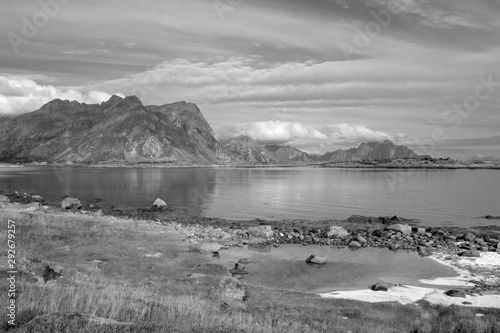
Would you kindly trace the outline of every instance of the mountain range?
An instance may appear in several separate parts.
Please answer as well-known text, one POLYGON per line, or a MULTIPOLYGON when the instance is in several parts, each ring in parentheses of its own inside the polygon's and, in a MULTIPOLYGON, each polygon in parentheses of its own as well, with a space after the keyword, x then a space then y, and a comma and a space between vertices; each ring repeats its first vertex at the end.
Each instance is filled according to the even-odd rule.
POLYGON ((0 118, 0 162, 20 163, 39 162, 108 163, 148 163, 209 164, 243 163, 264 164, 289 163, 347 162, 418 158, 416 154, 405 146, 398 146, 389 141, 363 143, 356 148, 329 152, 321 156, 309 154, 293 147, 276 145, 262 145, 247 136, 218 141, 212 129, 197 106, 192 103, 180 102, 158 106, 154 105, 144 105, 135 95, 123 98, 114 95, 107 101, 100 104, 88 104, 56 99, 44 105, 38 110, 12 118, 0 118))

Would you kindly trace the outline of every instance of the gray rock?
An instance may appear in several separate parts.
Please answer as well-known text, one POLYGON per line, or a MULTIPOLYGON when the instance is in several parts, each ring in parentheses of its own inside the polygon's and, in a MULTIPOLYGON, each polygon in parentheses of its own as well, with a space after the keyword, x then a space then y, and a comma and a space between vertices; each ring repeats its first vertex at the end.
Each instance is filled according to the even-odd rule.
POLYGON ((350 242, 348 246, 352 248, 360 248, 361 246, 361 244, 360 243, 356 241, 351 241, 353 242, 350 242))
POLYGON ((371 286, 371 290, 376 291, 383 291, 387 292, 390 287, 388 284, 376 283, 371 286))
POLYGON ((357 236, 357 241, 361 244, 367 243, 367 240, 363 237, 360 235, 357 236))
POLYGON ((33 278, 40 283, 45 283, 51 280, 53 280, 61 276, 61 268, 57 271, 52 268, 46 263, 41 262, 40 260, 34 259, 30 259, 23 257, 21 257, 18 262, 18 270, 23 272, 29 275, 33 278))
POLYGON ((326 264, 326 258, 314 255, 310 255, 305 261, 307 262, 305 263, 318 264, 326 264))
POLYGON ((151 205, 151 210, 154 211, 162 211, 168 209, 168 205, 162 199, 158 198, 154 201, 154 202, 152 206, 151 205))
POLYGON ((102 209, 100 209, 96 211, 92 214, 95 216, 102 216, 104 215, 102 209))
POLYGON ((446 295, 450 297, 459 297, 466 298, 466 294, 465 291, 461 290, 452 289, 445 292, 446 295))
POLYGON ((247 230, 248 234, 251 236, 259 238, 270 238, 274 236, 274 232, 272 231, 272 227, 268 225, 260 225, 262 226, 253 227, 249 227, 247 230))
POLYGON ((246 292, 247 294, 246 288, 243 284, 236 279, 231 277, 223 277, 219 282, 217 286, 213 287, 210 292, 212 297, 216 296, 215 297, 222 300, 242 301, 246 300, 246 292))
POLYGON ((67 197, 69 198, 65 198, 61 203, 62 210, 63 209, 80 209, 82 206, 80 201, 76 198, 75 198, 67 197))
POLYGON ((244 264, 247 265, 245 264, 250 264, 251 262, 252 261, 248 258, 242 258, 238 260, 238 263, 244 264))
POLYGON ((421 235, 425 235, 426 233, 426 232, 425 228, 413 228, 412 230, 414 234, 421 235))
POLYGON ((41 206, 39 202, 31 202, 31 203, 27 205, 26 209, 29 211, 32 211, 37 210, 41 208, 41 206))
POLYGON ((385 228, 386 230, 390 230, 402 233, 403 234, 411 234, 412 232, 412 227, 408 225, 398 224, 392 224, 394 225, 390 225, 385 228))
POLYGON ((480 257, 480 252, 475 249, 471 249, 469 250, 463 251, 458 254, 459 256, 464 257, 480 257))
POLYGON ((44 200, 44 198, 38 195, 34 195, 30 198, 33 198, 31 199, 37 202, 43 202, 44 200))
POLYGON ((471 242, 475 240, 474 239, 477 237, 472 233, 466 233, 464 237, 464 240, 471 242))
POLYGON ((349 232, 347 230, 340 226, 331 226, 329 232, 328 230, 327 236, 330 237, 344 238, 349 236, 349 232))
POLYGON ((219 251, 221 247, 218 243, 214 242, 206 242, 208 243, 203 243, 199 246, 199 250, 204 253, 214 253, 219 252, 219 251))

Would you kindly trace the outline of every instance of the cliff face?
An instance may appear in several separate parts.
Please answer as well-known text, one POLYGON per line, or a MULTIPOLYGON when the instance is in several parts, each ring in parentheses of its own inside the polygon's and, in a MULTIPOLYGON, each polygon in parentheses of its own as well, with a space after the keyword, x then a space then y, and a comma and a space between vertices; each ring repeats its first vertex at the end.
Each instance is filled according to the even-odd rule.
POLYGON ((323 155, 318 159, 322 161, 343 162, 371 161, 380 160, 407 159, 419 157, 412 150, 405 146, 394 145, 391 141, 386 140, 383 142, 376 142, 362 143, 356 148, 352 148, 348 150, 338 150, 334 152, 330 152, 323 155))
POLYGON ((252 139, 246 136, 240 136, 235 138, 227 140, 221 140, 221 143, 226 150, 233 156, 234 156, 241 161, 253 163, 265 164, 275 162, 275 161, 268 151, 262 146, 256 142, 252 139))
POLYGON ((0 123, 0 161, 11 162, 27 162, 36 161, 89 163, 102 162, 169 162, 192 163, 212 163, 224 161, 230 158, 217 141, 212 130, 195 104, 182 102, 157 106, 144 106, 140 100, 134 96, 123 98, 114 95, 109 101, 98 104, 88 105, 84 103, 56 100, 48 103, 38 110, 0 123))

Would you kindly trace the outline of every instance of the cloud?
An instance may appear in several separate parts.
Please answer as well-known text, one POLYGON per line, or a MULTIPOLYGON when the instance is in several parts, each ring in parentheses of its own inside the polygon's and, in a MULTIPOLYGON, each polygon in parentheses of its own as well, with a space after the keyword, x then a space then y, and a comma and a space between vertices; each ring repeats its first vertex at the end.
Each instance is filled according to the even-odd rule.
POLYGON ((63 88, 50 85, 41 85, 29 78, 17 76, 0 76, 0 115, 16 115, 33 111, 39 108, 44 104, 54 99, 61 99, 74 100, 87 103, 100 103, 109 99, 112 95, 102 91, 93 90, 85 92, 72 88, 63 88))
POLYGON ((449 28, 459 26, 473 28, 481 28, 481 25, 475 22, 468 13, 461 12, 457 10, 452 12, 438 8, 434 3, 431 4, 429 0, 400 0, 396 1, 388 0, 376 0, 375 2, 380 5, 387 6, 392 12, 397 13, 403 12, 420 16, 422 24, 436 29, 449 28))
POLYGON ((354 142, 381 141, 387 139, 393 139, 390 135, 381 131, 375 131, 361 125, 354 125, 345 123, 324 125, 310 125, 308 126, 298 122, 276 121, 266 121, 264 122, 256 122, 235 124, 222 126, 219 130, 219 139, 227 139, 243 135, 248 136, 260 143, 277 143, 294 145, 298 147, 315 143, 339 144, 345 142, 354 142))
MULTIPOLYGON (((260 58, 240 57, 200 62, 195 62, 183 59, 177 59, 164 62, 150 70, 132 75, 126 78, 109 81, 95 86, 97 89, 108 88, 130 91, 141 98, 154 96, 156 90, 164 98, 165 91, 178 100, 187 99, 194 93, 198 102, 217 103, 243 102, 247 103, 263 101, 304 101, 319 100, 338 101, 342 100, 390 97, 407 98, 419 94, 437 95, 443 91, 462 84, 449 77, 451 64, 439 66, 421 66, 417 64, 410 66, 406 63, 392 59, 388 60, 366 59, 351 62, 333 61, 317 62, 311 61, 270 64, 260 64, 260 58)), ((465 68, 461 75, 468 75, 465 68)))
POLYGON ((126 43, 122 45, 123 47, 131 50, 132 49, 136 47, 137 45, 138 47, 138 43, 130 42, 128 43, 126 43))
POLYGON ((106 49, 91 49, 87 50, 74 50, 64 51, 60 53, 66 55, 72 55, 70 56, 77 55, 98 54, 108 54, 112 51, 110 51, 106 49))

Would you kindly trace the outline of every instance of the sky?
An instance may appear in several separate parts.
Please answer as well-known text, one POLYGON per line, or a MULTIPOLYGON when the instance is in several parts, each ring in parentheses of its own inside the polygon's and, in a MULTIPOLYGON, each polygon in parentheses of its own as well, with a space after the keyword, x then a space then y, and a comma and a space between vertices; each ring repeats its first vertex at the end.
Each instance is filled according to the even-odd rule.
POLYGON ((166 104, 183 100, 196 103, 220 140, 246 134, 261 143, 274 143, 293 146, 311 153, 320 153, 357 146, 360 142, 389 140, 412 147, 419 154, 466 159, 472 156, 500 156, 500 2, 496 0, 153 0, 137 1, 125 0, 0 0, 0 116, 14 116, 35 110, 56 97, 88 103, 102 103, 113 94, 138 96, 144 104, 166 104))

